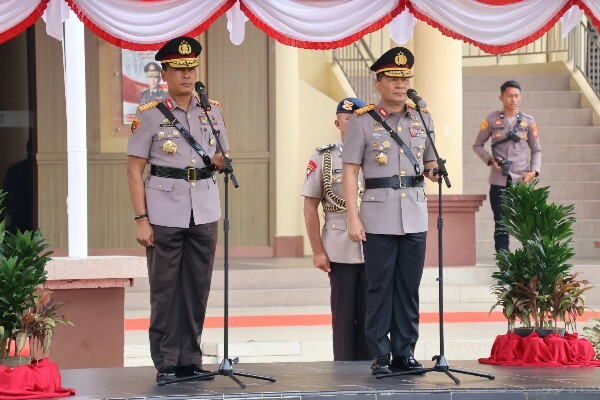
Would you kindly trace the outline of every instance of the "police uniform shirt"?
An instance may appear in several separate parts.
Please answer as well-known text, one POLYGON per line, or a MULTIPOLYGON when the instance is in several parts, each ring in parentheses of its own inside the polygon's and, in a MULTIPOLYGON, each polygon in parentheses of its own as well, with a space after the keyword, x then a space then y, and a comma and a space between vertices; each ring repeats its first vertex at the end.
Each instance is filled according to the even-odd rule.
MULTIPOLYGON (((302 196, 320 199, 329 207, 334 207, 338 204, 324 190, 324 173, 328 174, 331 169, 331 192, 335 196, 343 200, 342 181, 342 162, 343 144, 340 140, 337 144, 318 148, 312 155, 307 168, 306 177, 302 191, 302 196), (323 168, 325 154, 329 150, 331 157, 331 168, 323 168)), ((324 210, 325 222, 323 226, 322 239, 324 247, 330 261, 338 263, 357 264, 364 262, 361 243, 352 241, 348 238, 346 213, 345 209, 341 211, 332 211, 324 210)), ((363 187, 362 180, 362 173, 359 173, 359 187, 363 187)))
MULTIPOLYGON (((504 160, 509 160, 513 162, 510 168, 510 174, 513 181, 517 181, 518 177, 526 172, 533 171, 540 173, 542 155, 537 127, 532 116, 521 113, 522 117, 516 133, 520 138, 519 142, 510 139, 495 146, 492 151, 494 157, 500 157, 504 160), (528 163, 528 147, 531 151, 531 159, 528 163)), ((482 122, 473 147, 476 154, 488 165, 491 154, 484 148, 484 144, 491 138, 491 144, 496 143, 505 139, 516 123, 516 119, 513 123, 500 111, 493 111, 482 122)), ((501 171, 491 167, 490 171, 489 182, 493 185, 506 186, 508 176, 503 176, 501 171)))
MULTIPOLYGON (((216 182, 209 178, 192 182, 184 180, 148 175, 145 185, 147 212, 151 224, 169 227, 188 228, 190 223, 190 213, 193 209, 194 224, 204 224, 216 221, 221 217, 219 194, 216 182)), ((152 102, 138 107, 128 142, 127 155, 145 158, 153 165, 183 169, 187 167, 204 168, 205 166, 201 158, 181 134, 167 119, 152 102), (168 154, 162 149, 168 140, 177 146, 174 154, 168 154)), ((163 102, 184 127, 189 131, 211 159, 216 151, 216 145, 211 146, 213 135, 204 110, 199 106, 200 100, 194 96, 187 112, 178 107, 174 99, 168 94, 163 102)), ((213 106, 209 114, 216 130, 220 131, 219 136, 224 150, 228 152, 228 147, 225 126, 219 103, 212 101, 213 106)))
MULTIPOLYGON (((409 159, 399 145, 387 132, 384 128, 367 113, 358 109, 350 119, 345 133, 343 163, 360 164, 365 179, 397 176, 416 176, 415 170, 409 159)), ((428 215, 426 197, 423 187, 409 187, 396 190, 391 188, 367 189, 362 198, 360 213, 361 220, 367 233, 402 235, 408 233, 424 232, 428 230, 428 215)), ((396 131, 404 143, 410 148, 418 163, 422 174, 424 162, 435 161, 435 155, 430 145, 420 118, 412 102, 408 101, 405 109, 399 113, 392 113, 381 103, 373 108, 389 126, 396 131)), ((430 131, 434 130, 433 121, 428 112, 421 112, 430 131)))
POLYGON ((152 91, 148 88, 141 91, 140 94, 140 104, 144 104, 152 100, 164 100, 167 95, 167 92, 163 90, 160 87, 156 90, 152 91))

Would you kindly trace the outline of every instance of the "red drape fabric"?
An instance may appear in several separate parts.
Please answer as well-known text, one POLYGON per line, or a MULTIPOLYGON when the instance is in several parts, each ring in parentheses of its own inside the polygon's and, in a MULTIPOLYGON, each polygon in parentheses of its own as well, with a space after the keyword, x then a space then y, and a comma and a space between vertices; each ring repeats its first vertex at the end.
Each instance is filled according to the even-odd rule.
POLYGON ((480 358, 479 362, 484 364, 518 366, 536 366, 569 367, 600 366, 600 360, 594 360, 595 354, 593 346, 587 339, 578 337, 577 333, 572 334, 566 333, 564 338, 555 332, 543 338, 534 332, 524 338, 514 333, 510 332, 504 335, 497 336, 492 347, 490 358, 480 358))
POLYGON ((4 366, 0 366, 0 400, 19 399, 30 399, 64 397, 75 394, 75 389, 62 388, 61 380, 61 376, 57 365, 48 359, 44 359, 40 361, 27 365, 11 368, 4 366))

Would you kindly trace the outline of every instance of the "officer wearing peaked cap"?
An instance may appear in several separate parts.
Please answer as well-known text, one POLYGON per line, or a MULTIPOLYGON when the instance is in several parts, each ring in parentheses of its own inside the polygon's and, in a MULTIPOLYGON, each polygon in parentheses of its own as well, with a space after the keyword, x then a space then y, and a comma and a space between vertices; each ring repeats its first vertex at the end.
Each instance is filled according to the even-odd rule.
POLYGON ((151 357, 158 372, 156 378, 159 383, 181 376, 190 376, 202 373, 202 356, 200 341, 210 287, 217 240, 218 221, 221 215, 218 189, 213 172, 224 166, 221 154, 216 152, 215 139, 208 123, 209 117, 217 131, 224 150, 228 150, 226 131, 220 107, 216 106, 207 115, 201 107, 200 100, 192 94, 197 77, 198 56, 202 48, 196 39, 188 37, 179 37, 168 42, 156 53, 156 60, 162 65, 161 76, 169 87, 164 101, 153 100, 138 107, 128 142, 128 181, 135 217, 137 242, 146 247, 151 303, 151 312, 149 333, 151 357), (188 132, 199 146, 199 150, 194 149, 182 132, 188 132), (151 164, 149 176, 143 181, 143 173, 147 163, 151 164))
MULTIPOLYGON (((413 76, 414 55, 404 47, 396 47, 383 54, 371 67, 377 78, 375 86, 381 97, 380 103, 357 110, 348 123, 343 158, 344 196, 347 200, 348 230, 351 240, 363 243, 366 270, 369 286, 367 294, 366 334, 370 350, 374 357, 371 372, 376 375, 399 371, 423 370, 423 366, 414 359, 414 349, 418 339, 419 305, 419 287, 423 271, 428 224, 427 203, 424 188, 425 177, 435 181, 435 177, 425 171, 436 167, 435 156, 427 138, 424 127, 414 105, 406 96, 410 85, 409 78, 413 76), (355 199, 358 189, 356 184, 359 168, 365 177, 365 188, 359 212, 355 199), (390 129, 397 133, 400 143, 388 133, 390 129)), ((429 113, 423 112, 425 123, 433 132, 433 122, 429 113)))
POLYGON ((140 104, 144 104, 156 99, 158 100, 162 100, 166 97, 166 92, 160 86, 160 73, 161 67, 155 62, 151 62, 146 64, 144 70, 148 87, 140 92, 140 104))
MULTIPOLYGON (((371 358, 365 335, 366 290, 367 286, 361 243, 351 241, 347 235, 346 208, 342 190, 342 158, 344 137, 348 119, 356 109, 363 107, 365 103, 356 98, 345 98, 337 105, 335 125, 340 131, 341 140, 336 143, 317 148, 309 161, 302 193, 304 197, 304 214, 306 227, 313 254, 313 262, 316 267, 328 273, 331 287, 331 301, 334 361, 367 360, 371 358), (324 212, 324 223, 321 234, 319 230, 320 224, 318 212, 320 202, 324 212)), ((359 176, 362 186, 362 176, 359 176)))

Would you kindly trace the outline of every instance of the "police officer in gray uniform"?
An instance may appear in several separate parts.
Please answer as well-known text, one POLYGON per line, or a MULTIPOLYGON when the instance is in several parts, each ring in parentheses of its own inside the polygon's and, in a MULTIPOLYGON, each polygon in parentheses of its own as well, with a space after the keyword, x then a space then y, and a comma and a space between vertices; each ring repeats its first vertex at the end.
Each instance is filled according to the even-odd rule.
POLYGON ((139 107, 131 127, 127 152, 128 183, 135 216, 137 242, 146 247, 151 307, 149 335, 151 355, 158 372, 156 379, 159 383, 181 377, 203 373, 200 341, 210 287, 217 239, 218 220, 221 214, 218 188, 214 178, 214 171, 224 166, 221 154, 216 152, 215 140, 208 124, 209 117, 219 132, 224 151, 228 149, 225 127, 218 102, 214 101, 208 117, 200 106, 200 100, 192 94, 197 77, 198 56, 202 48, 198 41, 189 37, 179 37, 168 42, 158 51, 155 58, 162 64, 161 77, 168 83, 168 94, 162 103, 156 99, 139 107), (205 154, 203 158, 183 136, 183 131, 189 132, 205 154), (144 183, 142 174, 148 162, 150 172, 144 183), (167 117, 169 111, 178 123, 167 117))
POLYGON ((494 239, 496 252, 509 248, 509 236, 499 230, 499 222, 503 214, 500 197, 502 193, 511 182, 520 182, 529 183, 540 174, 542 154, 537 128, 533 117, 518 111, 521 100, 521 88, 518 82, 511 80, 504 83, 500 88, 501 92, 499 98, 503 105, 502 111, 495 111, 491 113, 482 121, 479 132, 473 145, 473 150, 481 159, 486 164, 491 167, 489 179, 490 185, 490 202, 494 217, 495 225, 494 239), (485 143, 491 138, 491 155, 484 147, 485 143), (531 160, 526 160, 530 150, 531 160))
POLYGON ((313 253, 313 262, 316 267, 328 273, 330 281, 334 361, 342 361, 367 360, 371 358, 365 335, 366 290, 367 286, 361 243, 350 241, 347 233, 346 208, 342 190, 342 162, 343 144, 347 123, 354 110, 366 106, 362 100, 355 98, 345 98, 337 105, 335 125, 340 130, 341 140, 336 143, 317 148, 310 159, 302 192, 304 199, 304 214, 306 227, 313 253), (319 231, 320 225, 318 210, 319 203, 322 204, 325 220, 321 235, 319 231))
MULTIPOLYGON (((414 104, 406 97, 415 57, 407 48, 397 47, 386 52, 370 67, 377 77, 375 86, 381 96, 381 102, 355 111, 349 122, 344 143, 343 164, 343 187, 348 211, 348 230, 351 241, 363 242, 364 254, 368 281, 366 327, 367 340, 374 359, 371 369, 374 375, 402 371, 422 370, 423 366, 414 359, 414 351, 418 336, 419 308, 419 287, 423 271, 428 220, 427 201, 424 190, 424 172, 430 180, 436 180, 426 168, 430 170, 436 167, 435 157, 414 104), (365 188, 359 214, 356 202, 358 172, 361 167, 365 180, 365 188), (401 140, 402 146, 392 137, 390 130, 395 131, 401 140)), ((427 110, 423 114, 427 125, 433 132, 433 122, 427 110)))
POLYGON ((153 100, 164 100, 167 94, 160 86, 160 72, 161 68, 158 64, 154 62, 150 62, 144 67, 144 71, 146 75, 146 79, 149 87, 145 89, 140 92, 140 104, 144 104, 153 100))

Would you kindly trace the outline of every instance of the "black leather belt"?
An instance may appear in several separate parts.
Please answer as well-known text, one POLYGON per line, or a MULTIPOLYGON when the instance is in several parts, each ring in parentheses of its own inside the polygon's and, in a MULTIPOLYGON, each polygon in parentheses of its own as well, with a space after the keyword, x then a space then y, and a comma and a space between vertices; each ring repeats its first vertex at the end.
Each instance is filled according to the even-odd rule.
POLYGON ((395 175, 391 177, 365 179, 365 189, 391 188, 396 189, 412 187, 424 187, 425 183, 423 175, 415 176, 401 176, 395 175))
POLYGON ((183 179, 189 182, 192 182, 198 180, 207 179, 212 177, 214 173, 214 169, 202 168, 202 169, 190 167, 183 169, 167 167, 161 166, 151 165, 150 172, 151 175, 161 177, 179 179, 183 179))

